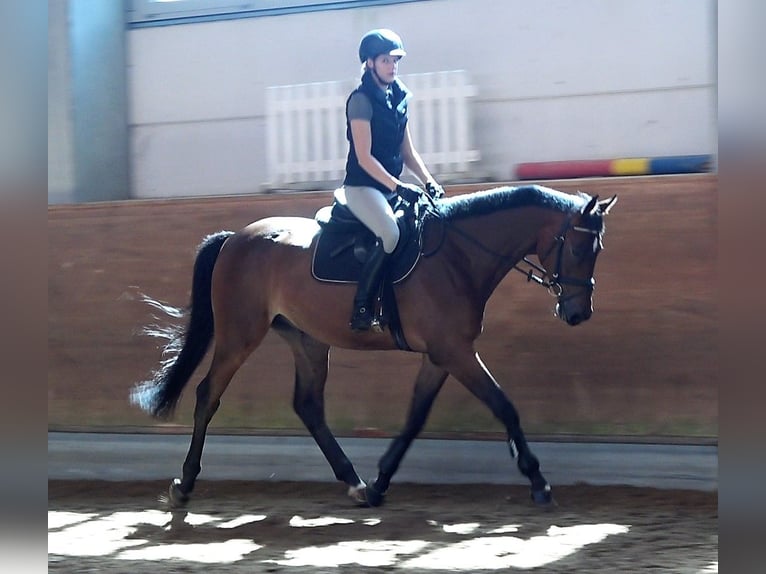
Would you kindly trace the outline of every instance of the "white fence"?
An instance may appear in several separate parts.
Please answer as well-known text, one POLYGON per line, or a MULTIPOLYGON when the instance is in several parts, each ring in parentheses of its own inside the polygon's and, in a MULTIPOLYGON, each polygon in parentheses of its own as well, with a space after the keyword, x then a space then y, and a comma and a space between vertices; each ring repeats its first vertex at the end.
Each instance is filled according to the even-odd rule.
MULTIPOLYGON (((266 109, 269 182, 265 187, 270 188, 298 187, 327 183, 337 184, 343 179, 348 146, 346 139, 345 102, 353 86, 347 82, 327 82, 267 87, 266 109)), ((468 173, 469 163, 479 160, 479 153, 471 145, 471 128, 470 98, 475 95, 475 88, 468 83, 467 75, 463 70, 404 75, 402 80, 414 94, 410 104, 410 129, 415 145, 432 174, 445 181, 468 173)))

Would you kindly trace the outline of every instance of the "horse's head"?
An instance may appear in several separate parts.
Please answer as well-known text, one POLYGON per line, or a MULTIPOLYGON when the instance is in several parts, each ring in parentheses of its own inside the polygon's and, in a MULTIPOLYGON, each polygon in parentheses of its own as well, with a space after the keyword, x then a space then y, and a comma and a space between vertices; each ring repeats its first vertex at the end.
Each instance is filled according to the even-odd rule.
POLYGON ((603 246, 602 241, 604 230, 603 218, 617 201, 616 195, 609 199, 599 201, 597 196, 591 198, 581 210, 567 215, 563 223, 551 233, 549 228, 538 240, 537 254, 541 264, 546 271, 547 286, 549 290, 557 299, 554 314, 572 326, 589 319, 592 313, 592 293, 595 286, 593 275, 597 257, 603 246))

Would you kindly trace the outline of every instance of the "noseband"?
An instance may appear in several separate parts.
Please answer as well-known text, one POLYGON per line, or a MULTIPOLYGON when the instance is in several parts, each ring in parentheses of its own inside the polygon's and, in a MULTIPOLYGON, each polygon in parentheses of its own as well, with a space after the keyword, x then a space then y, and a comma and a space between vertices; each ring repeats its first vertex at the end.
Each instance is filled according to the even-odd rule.
POLYGON ((572 285, 582 287, 592 292, 595 288, 595 280, 592 276, 588 279, 582 279, 566 276, 561 273, 563 249, 566 241, 566 234, 571 230, 601 236, 601 232, 590 228, 575 225, 571 224, 572 216, 569 216, 563 225, 561 230, 554 238, 554 242, 542 258, 544 261, 549 256, 552 250, 557 248, 555 271, 549 274, 542 266, 533 262, 525 256, 522 260, 532 268, 526 271, 515 264, 514 270, 519 271, 527 277, 527 281, 533 281, 547 289, 550 294, 558 299, 560 304, 569 298, 562 299, 563 285, 572 285), (545 280, 546 275, 551 280, 545 280), (540 276, 534 274, 536 270, 540 276))

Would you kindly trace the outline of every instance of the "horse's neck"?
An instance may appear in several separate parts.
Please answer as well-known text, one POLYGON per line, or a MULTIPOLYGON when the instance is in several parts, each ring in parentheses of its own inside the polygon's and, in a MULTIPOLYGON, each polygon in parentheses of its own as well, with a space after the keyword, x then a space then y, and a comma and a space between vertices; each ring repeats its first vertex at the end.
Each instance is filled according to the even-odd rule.
POLYGON ((534 252, 540 230, 551 223, 553 213, 549 210, 537 207, 520 207, 474 217, 468 217, 451 223, 460 232, 451 234, 450 249, 460 253, 459 260, 470 263, 470 277, 475 291, 488 298, 503 278, 523 257, 534 252))

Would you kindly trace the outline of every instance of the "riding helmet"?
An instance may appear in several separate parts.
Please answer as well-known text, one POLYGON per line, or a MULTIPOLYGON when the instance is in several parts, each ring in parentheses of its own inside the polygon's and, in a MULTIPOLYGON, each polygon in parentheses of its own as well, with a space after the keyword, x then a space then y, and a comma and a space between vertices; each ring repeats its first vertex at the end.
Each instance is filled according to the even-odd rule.
POLYGON ((394 32, 388 29, 375 29, 366 33, 361 40, 359 48, 359 57, 362 64, 369 58, 373 59, 382 54, 386 54, 394 56, 404 56, 406 55, 401 38, 394 32))

